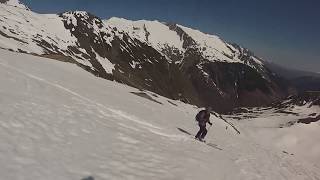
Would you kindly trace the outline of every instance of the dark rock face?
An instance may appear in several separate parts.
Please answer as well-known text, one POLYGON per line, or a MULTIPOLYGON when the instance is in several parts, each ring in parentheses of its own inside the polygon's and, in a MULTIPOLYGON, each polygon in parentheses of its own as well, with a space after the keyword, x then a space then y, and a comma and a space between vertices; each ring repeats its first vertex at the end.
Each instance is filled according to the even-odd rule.
POLYGON ((77 38, 79 43, 78 47, 70 47, 69 50, 75 53, 81 53, 76 51, 80 47, 86 50, 86 55, 93 67, 90 71, 97 75, 97 76, 111 80, 115 80, 138 88, 152 91, 173 99, 176 90, 169 85, 172 84, 170 77, 170 73, 171 69, 167 59, 157 51, 151 47, 143 43, 132 38, 125 33, 117 32, 117 30, 106 26, 99 18, 87 13, 69 12, 59 15, 65 19, 64 23, 66 28, 77 38), (111 74, 107 74, 102 66, 96 59, 96 55, 95 52, 101 57, 106 58, 115 65, 115 68, 111 74), (77 21, 77 25, 69 23, 66 18, 66 17, 71 15, 75 17, 77 21), (110 37, 114 37, 110 45, 103 37, 110 37), (109 30, 110 34, 105 33, 106 29, 109 30))
POLYGON ((223 112, 229 111, 232 108, 242 106, 261 106, 272 102, 284 96, 285 96, 285 91, 281 90, 274 82, 265 80, 258 72, 246 65, 239 63, 212 62, 202 63, 202 69, 195 68, 198 66, 191 66, 185 71, 189 78, 191 88, 188 92, 193 92, 188 98, 188 93, 184 93, 184 96, 191 100, 191 102, 197 102, 201 106, 212 106, 216 111, 223 112))
MULTIPOLYGON (((112 75, 107 73, 101 64, 96 58, 97 54, 103 58, 107 58, 106 51, 111 48, 105 41, 103 37, 112 35, 106 33, 103 29, 104 27, 101 20, 93 15, 86 12, 66 12, 68 13, 61 14, 60 17, 64 18, 64 24, 66 29, 70 30, 71 33, 77 38, 78 42, 78 47, 69 47, 70 51, 76 54, 79 54, 90 62, 93 68, 90 71, 99 76, 106 79, 113 80, 112 75), (68 21, 70 16, 74 17, 76 20, 76 25, 68 21), (83 53, 76 48, 83 48, 87 53, 83 53)), ((88 67, 85 69, 89 69, 88 67)))
POLYGON ((317 116, 313 118, 313 117, 304 118, 299 120, 298 123, 311 124, 309 123, 320 121, 320 115, 317 116))
POLYGON ((200 49, 196 46, 196 42, 178 26, 174 24, 167 24, 170 30, 176 31, 184 43, 183 48, 187 49, 186 53, 183 56, 182 62, 180 66, 181 71, 191 84, 187 83, 182 94, 186 102, 191 102, 201 106, 212 106, 216 111, 223 112, 229 111, 232 108, 242 106, 256 106, 265 105, 284 97, 288 94, 288 90, 289 84, 282 78, 273 74, 268 68, 263 65, 257 63, 253 58, 259 59, 250 51, 235 44, 229 45, 231 52, 232 50, 231 46, 241 52, 238 58, 245 63, 213 62, 202 57, 200 49))

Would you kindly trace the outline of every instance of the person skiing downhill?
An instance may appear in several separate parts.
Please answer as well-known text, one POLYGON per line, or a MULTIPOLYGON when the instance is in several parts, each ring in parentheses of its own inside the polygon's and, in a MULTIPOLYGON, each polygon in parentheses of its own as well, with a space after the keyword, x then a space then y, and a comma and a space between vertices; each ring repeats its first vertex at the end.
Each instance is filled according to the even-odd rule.
POLYGON ((198 132, 195 137, 195 139, 197 139, 201 141, 204 141, 204 139, 207 133, 206 124, 207 123, 209 123, 212 127, 212 123, 210 121, 210 117, 211 107, 207 107, 205 110, 201 110, 196 116, 196 121, 198 121, 199 128, 200 128, 198 132))

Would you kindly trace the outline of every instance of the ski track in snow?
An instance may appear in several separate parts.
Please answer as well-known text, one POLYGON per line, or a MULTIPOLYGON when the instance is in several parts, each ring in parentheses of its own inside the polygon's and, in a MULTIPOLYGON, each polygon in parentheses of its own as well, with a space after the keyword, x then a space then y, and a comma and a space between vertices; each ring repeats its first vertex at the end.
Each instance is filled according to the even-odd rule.
POLYGON ((165 104, 161 105, 130 94, 132 88, 126 87, 128 90, 103 80, 95 79, 88 73, 80 71, 75 71, 78 67, 40 58, 40 62, 35 62, 35 57, 10 53, 0 50, 4 57, 0 58, 0 80, 2 87, 0 87, 0 150, 1 178, 8 179, 80 179, 90 175, 97 179, 231 179, 254 180, 258 179, 319 180, 319 170, 301 162, 292 157, 270 148, 251 139, 247 127, 234 124, 241 130, 241 136, 229 129, 225 130, 226 123, 214 117, 214 126, 209 130, 207 139, 223 148, 221 152, 192 139, 176 130, 180 126, 191 132, 196 132, 197 128, 192 119, 197 110, 188 105, 173 106, 164 99, 157 99, 165 104), (63 64, 72 74, 64 74, 71 79, 56 79, 49 74, 45 74, 46 70, 58 74, 64 73, 59 67, 63 64), (85 87, 97 84, 100 87, 94 87, 93 92, 86 92, 73 77, 77 77, 86 82, 85 87), (104 95, 108 101, 96 99, 95 93, 100 93, 102 89, 107 87, 111 88, 102 91, 109 91, 104 95), (125 95, 124 100, 113 97, 121 97, 125 95), (68 83, 74 83, 74 86, 67 86, 68 83), (34 64, 38 71, 32 70, 34 64))

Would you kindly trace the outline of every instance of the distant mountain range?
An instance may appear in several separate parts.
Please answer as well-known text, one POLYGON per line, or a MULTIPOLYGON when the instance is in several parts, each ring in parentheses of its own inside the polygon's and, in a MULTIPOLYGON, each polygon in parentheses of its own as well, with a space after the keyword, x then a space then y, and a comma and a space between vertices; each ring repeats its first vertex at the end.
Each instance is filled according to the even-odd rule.
POLYGON ((0 47, 8 50, 36 55, 67 62, 74 63, 97 76, 129 85, 140 89, 154 92, 172 99, 176 99, 199 106, 212 106, 217 112, 224 112, 239 106, 256 106, 265 105, 285 97, 291 93, 295 92, 294 88, 285 79, 280 76, 282 70, 278 70, 274 65, 263 61, 249 50, 233 43, 227 43, 217 36, 208 34, 177 24, 146 20, 132 21, 116 17, 105 20, 83 11, 72 11, 59 14, 40 14, 33 12, 26 6, 22 4, 17 0, 0 0, 0 47))
POLYGON ((287 68, 280 65, 274 64, 276 63, 268 62, 267 61, 263 63, 271 70, 283 77, 287 79, 294 79, 296 78, 309 76, 310 77, 316 77, 320 78, 320 73, 305 71, 293 69, 287 68))
POLYGON ((287 79, 291 85, 295 87, 299 93, 303 93, 306 91, 320 91, 320 73, 317 73, 305 71, 290 69, 283 67, 273 63, 267 62, 265 62, 265 64, 269 69, 283 77, 287 79))

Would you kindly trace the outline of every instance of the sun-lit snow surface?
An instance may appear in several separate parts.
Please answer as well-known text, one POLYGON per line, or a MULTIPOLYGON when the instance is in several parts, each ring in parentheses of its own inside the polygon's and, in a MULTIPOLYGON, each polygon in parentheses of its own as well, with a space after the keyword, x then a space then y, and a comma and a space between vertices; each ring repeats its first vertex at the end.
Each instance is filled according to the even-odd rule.
POLYGON ((295 105, 285 109, 285 113, 281 113, 277 110, 273 108, 255 108, 250 110, 253 112, 240 114, 236 116, 242 118, 241 125, 250 128, 249 136, 256 138, 257 141, 261 141, 277 148, 290 154, 292 154, 300 159, 310 162, 319 168, 320 168, 320 121, 309 124, 297 123, 299 119, 310 117, 315 117, 320 115, 320 107, 316 105, 310 107, 310 103, 301 106, 295 105), (299 115, 292 114, 294 113, 299 115))
MULTIPOLYGON (((147 93, 154 101, 135 95, 129 92, 140 93, 137 89, 98 78, 74 65, 22 54, 17 54, 1 50, 0 62, 0 167, 1 179, 44 179, 61 180, 80 179, 90 175, 97 179, 231 179, 255 180, 260 179, 280 180, 285 179, 320 179, 319 168, 299 160, 294 156, 286 154, 277 148, 273 148, 262 138, 257 141, 251 137, 252 133, 259 130, 245 123, 232 121, 241 131, 240 136, 221 119, 210 117, 214 125, 209 131, 207 140, 218 145, 223 150, 221 151, 194 140, 187 135, 177 130, 177 126, 194 134, 198 130, 193 118, 198 110, 192 106, 158 96, 151 93, 147 93)), ((274 131, 270 131, 267 135, 271 136, 274 131)))

